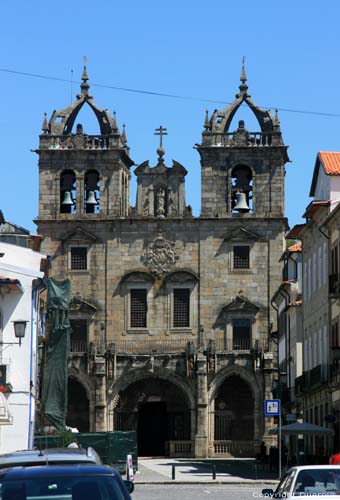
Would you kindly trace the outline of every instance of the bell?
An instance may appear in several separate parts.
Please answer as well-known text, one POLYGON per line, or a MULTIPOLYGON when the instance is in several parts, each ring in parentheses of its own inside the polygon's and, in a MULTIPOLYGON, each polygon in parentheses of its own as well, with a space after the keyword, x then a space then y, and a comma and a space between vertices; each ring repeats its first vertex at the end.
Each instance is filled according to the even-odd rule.
POLYGON ((62 203, 62 205, 73 205, 74 203, 72 198, 71 193, 70 191, 65 191, 64 193, 64 197, 62 203))
POLYGON ((94 191, 88 191, 86 202, 86 205, 97 205, 98 203, 96 199, 94 191))
POLYGON ((243 192, 239 192, 236 205, 232 208, 235 210, 239 211, 240 213, 244 213, 249 212, 249 208, 247 204, 246 198, 246 194, 243 192))

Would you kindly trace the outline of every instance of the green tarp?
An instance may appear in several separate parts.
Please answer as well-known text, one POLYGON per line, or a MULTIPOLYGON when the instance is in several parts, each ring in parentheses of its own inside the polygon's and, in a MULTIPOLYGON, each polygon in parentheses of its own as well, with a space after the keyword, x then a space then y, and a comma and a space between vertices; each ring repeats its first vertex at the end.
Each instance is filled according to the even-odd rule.
MULTIPOLYGON (((101 457, 103 463, 116 467, 121 473, 125 473, 126 462, 126 458, 128 454, 132 455, 134 471, 138 468, 138 463, 136 435, 136 431, 115 431, 111 432, 77 433, 73 435, 79 442, 83 448, 93 447, 101 457)), ((48 436, 35 436, 34 442, 34 446, 38 448, 46 448, 63 447, 67 445, 70 439, 66 443, 63 435, 50 435, 48 436)))
POLYGON ((55 426, 60 431, 65 429, 65 419, 67 408, 67 370, 70 345, 70 326, 68 314, 71 291, 71 284, 69 279, 62 281, 58 281, 52 278, 47 278, 47 316, 51 319, 52 327, 48 335, 47 348, 46 364, 43 377, 42 390, 42 404, 44 413, 50 424, 55 426))

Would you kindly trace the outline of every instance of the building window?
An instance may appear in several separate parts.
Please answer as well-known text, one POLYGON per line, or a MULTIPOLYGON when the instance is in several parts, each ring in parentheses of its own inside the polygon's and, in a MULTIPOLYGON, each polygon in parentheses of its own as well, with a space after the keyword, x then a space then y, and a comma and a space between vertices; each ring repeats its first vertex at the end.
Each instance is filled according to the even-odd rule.
POLYGON ((232 320, 233 328, 233 350, 249 350, 251 346, 251 324, 250 319, 244 318, 237 318, 232 320))
POLYGON ((234 269, 249 269, 249 246, 241 245, 243 246, 234 246, 233 249, 233 265, 234 269))
POLYGON ((130 328, 147 328, 147 289, 130 289, 130 328))
POLYGON ((173 288, 173 328, 186 328, 190 327, 190 289, 180 288, 173 288))
POLYGON ((71 250, 71 269, 74 270, 87 270, 87 247, 72 247, 71 250))
POLYGON ((332 323, 331 330, 331 347, 339 347, 339 326, 338 319, 337 319, 332 323))
POLYGON ((87 352, 87 331, 88 329, 87 324, 87 320, 82 319, 72 320, 71 318, 70 323, 71 328, 70 341, 70 351, 73 352, 82 353, 87 352))

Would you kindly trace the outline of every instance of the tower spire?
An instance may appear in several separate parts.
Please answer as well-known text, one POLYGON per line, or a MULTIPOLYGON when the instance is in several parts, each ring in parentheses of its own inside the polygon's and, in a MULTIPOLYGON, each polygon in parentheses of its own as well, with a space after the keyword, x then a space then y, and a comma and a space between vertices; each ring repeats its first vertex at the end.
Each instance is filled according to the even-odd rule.
POLYGON ((84 63, 83 70, 81 78, 82 78, 81 89, 81 93, 83 96, 90 97, 89 94, 89 89, 90 87, 88 83, 87 83, 89 79, 86 66, 87 61, 87 57, 85 56, 84 55, 83 61, 84 63))
POLYGON ((248 86, 246 83, 247 81, 247 79, 245 67, 245 55, 242 60, 242 66, 240 78, 241 84, 239 87, 241 94, 247 94, 248 86))

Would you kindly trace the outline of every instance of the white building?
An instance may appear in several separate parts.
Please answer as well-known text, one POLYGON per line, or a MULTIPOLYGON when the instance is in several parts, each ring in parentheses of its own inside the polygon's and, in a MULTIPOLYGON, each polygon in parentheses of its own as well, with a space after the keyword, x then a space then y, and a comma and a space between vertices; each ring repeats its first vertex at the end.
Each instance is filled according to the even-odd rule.
POLYGON ((37 392, 38 333, 40 326, 40 296, 44 287, 42 279, 45 274, 41 271, 42 261, 45 255, 27 248, 0 242, 0 454, 20 449, 32 448, 35 423, 35 411, 37 392), (24 333, 16 328, 25 325, 24 336, 19 338, 24 333))

